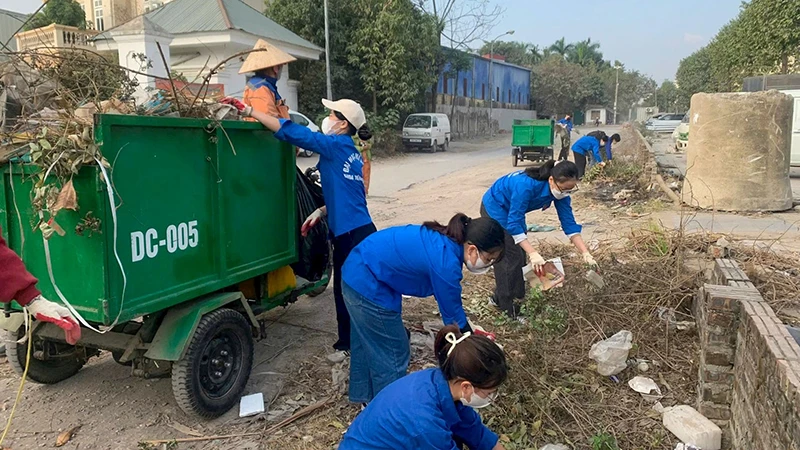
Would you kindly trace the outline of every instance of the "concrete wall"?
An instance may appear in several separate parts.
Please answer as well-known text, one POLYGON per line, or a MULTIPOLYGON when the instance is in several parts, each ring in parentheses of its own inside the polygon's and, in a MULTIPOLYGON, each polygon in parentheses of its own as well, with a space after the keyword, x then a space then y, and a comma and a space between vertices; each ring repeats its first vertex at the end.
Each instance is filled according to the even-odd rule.
POLYGON ((454 140, 481 136, 487 136, 491 134, 490 123, 495 132, 504 131, 511 132, 514 119, 536 119, 536 111, 523 109, 514 109, 493 107, 492 118, 490 122, 488 102, 476 102, 475 106, 457 103, 453 111, 452 103, 441 102, 437 103, 436 112, 446 114, 450 117, 452 135, 454 140))
POLYGON ((695 297, 694 311, 697 322, 701 349, 699 361, 698 411, 719 425, 724 431, 723 448, 738 450, 775 449, 800 449, 800 348, 771 308, 733 260, 717 259, 711 284, 706 284, 695 297))

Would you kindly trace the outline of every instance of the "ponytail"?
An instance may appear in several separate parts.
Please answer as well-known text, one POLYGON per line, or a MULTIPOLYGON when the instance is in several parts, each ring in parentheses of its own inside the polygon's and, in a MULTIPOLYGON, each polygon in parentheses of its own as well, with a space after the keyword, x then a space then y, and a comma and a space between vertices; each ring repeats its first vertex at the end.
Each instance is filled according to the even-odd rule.
POLYGON ((445 226, 436 221, 430 221, 423 223, 423 227, 440 233, 448 237, 459 244, 470 243, 474 245, 481 251, 489 253, 499 251, 498 261, 502 256, 502 250, 504 246, 505 231, 499 223, 494 219, 487 217, 481 217, 476 219, 472 219, 462 213, 456 213, 445 226))
POLYGON ((367 124, 365 123, 361 128, 357 129, 342 113, 338 111, 334 111, 335 116, 340 120, 347 122, 348 128, 347 134, 350 136, 358 135, 359 139, 363 141, 368 141, 373 137, 371 133, 367 124))
POLYGON ((495 342, 484 336, 472 334, 462 340, 464 336, 456 325, 449 325, 442 328, 437 334, 434 345, 434 350, 441 370, 447 381, 460 380, 468 381, 475 387, 482 389, 494 389, 504 383, 508 375, 508 367, 504 352, 495 342), (447 336, 451 334, 456 343, 447 340, 447 336))
POLYGON ((540 167, 539 168, 531 167, 525 169, 525 174, 534 179, 540 181, 547 181, 551 176, 558 182, 564 182, 572 180, 578 180, 578 170, 576 165, 570 161, 560 161, 550 160, 540 167))
POLYGON ((364 124, 357 132, 359 139, 363 141, 369 141, 373 136, 367 124, 364 124))

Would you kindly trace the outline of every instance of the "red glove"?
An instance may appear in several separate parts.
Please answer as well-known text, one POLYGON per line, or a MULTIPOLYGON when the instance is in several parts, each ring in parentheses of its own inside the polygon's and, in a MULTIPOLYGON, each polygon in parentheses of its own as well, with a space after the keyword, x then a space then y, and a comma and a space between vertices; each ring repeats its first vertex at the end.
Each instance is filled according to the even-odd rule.
POLYGON ((81 333, 80 325, 76 322, 71 313, 68 309, 56 303, 50 301, 40 296, 38 296, 25 306, 36 320, 53 323, 65 331, 65 338, 68 344, 73 345, 80 339, 81 333))
POLYGON ((483 331, 485 330, 479 329, 474 329, 474 334, 479 336, 483 336, 493 341, 497 340, 496 339, 496 335, 494 333, 483 331))
POLYGON ((241 115, 249 116, 252 111, 252 107, 246 105, 241 101, 235 98, 231 97, 226 97, 221 100, 220 103, 232 106, 238 110, 241 115))

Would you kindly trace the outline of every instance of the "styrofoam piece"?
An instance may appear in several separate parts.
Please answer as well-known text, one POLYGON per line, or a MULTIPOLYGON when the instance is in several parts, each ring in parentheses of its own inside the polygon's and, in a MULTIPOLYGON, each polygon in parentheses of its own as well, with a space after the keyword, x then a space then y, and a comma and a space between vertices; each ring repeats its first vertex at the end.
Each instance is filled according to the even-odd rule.
POLYGON ((243 396, 240 401, 239 417, 247 417, 263 413, 265 412, 265 406, 263 393, 259 393, 243 396))
POLYGON ((704 450, 721 450, 721 444, 722 432, 719 427, 692 407, 687 405, 680 405, 674 407, 665 409, 662 419, 664 426, 684 443, 693 445, 704 450))

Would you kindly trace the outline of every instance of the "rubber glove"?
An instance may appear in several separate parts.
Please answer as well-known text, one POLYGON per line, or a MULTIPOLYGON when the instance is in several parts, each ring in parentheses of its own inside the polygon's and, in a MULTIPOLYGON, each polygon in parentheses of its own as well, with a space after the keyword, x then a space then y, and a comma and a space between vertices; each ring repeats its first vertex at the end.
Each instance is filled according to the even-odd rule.
POLYGON ((64 330, 67 343, 74 346, 80 338, 81 334, 81 328, 68 309, 39 295, 24 307, 34 316, 37 321, 50 322, 64 330))
POLYGON ((232 106, 236 108, 242 116, 246 117, 250 115, 252 111, 252 107, 245 104, 239 100, 235 98, 229 97, 221 99, 220 103, 232 106))
POLYGON ((596 261, 592 255, 587 251, 588 252, 583 253, 583 259, 585 263, 586 264, 590 266, 596 266, 598 265, 596 261))
POLYGON ((303 224, 301 228, 301 235, 305 237, 310 229, 317 225, 322 218, 326 215, 326 211, 322 208, 318 208, 311 214, 307 217, 303 224))
POLYGON ((543 267, 546 262, 542 256, 537 252, 534 251, 528 255, 532 268, 535 273, 539 274, 543 271, 543 267))

